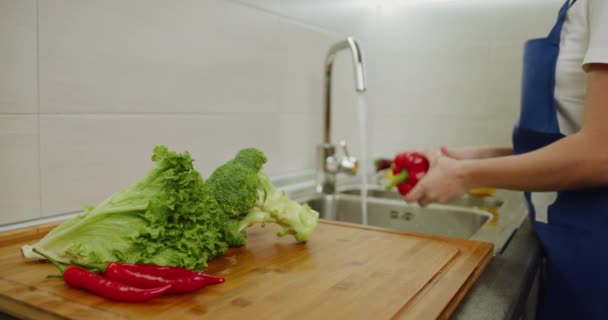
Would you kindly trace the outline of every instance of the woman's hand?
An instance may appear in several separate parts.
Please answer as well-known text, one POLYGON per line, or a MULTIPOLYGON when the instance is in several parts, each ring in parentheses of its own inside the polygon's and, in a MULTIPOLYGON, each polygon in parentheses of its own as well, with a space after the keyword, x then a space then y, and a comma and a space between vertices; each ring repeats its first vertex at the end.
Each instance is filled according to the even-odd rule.
POLYGON ((468 184, 467 178, 460 161, 444 155, 443 147, 441 151, 433 150, 429 150, 419 151, 429 160, 430 166, 430 170, 405 197, 406 202, 416 202, 423 206, 425 206, 432 202, 446 203, 456 200, 466 193, 471 188, 468 184))

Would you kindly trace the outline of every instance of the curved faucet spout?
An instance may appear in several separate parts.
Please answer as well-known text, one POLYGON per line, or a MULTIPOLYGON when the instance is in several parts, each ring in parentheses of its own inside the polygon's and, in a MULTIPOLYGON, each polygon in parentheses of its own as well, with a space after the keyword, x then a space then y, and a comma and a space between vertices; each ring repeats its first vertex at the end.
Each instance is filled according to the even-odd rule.
POLYGON ((356 174, 358 167, 358 163, 357 159, 348 155, 345 142, 341 143, 345 157, 336 157, 335 148, 331 141, 331 90, 333 66, 337 53, 344 49, 350 49, 353 59, 355 83, 355 89, 358 93, 366 91, 365 69, 362 54, 359 44, 351 37, 348 38, 331 46, 327 54, 325 61, 325 84, 324 137, 323 143, 318 146, 317 173, 317 191, 325 193, 335 193, 336 173, 341 172, 349 174, 356 174))
POLYGON ((363 59, 360 47, 357 41, 351 37, 332 45, 328 51, 325 62, 326 74, 327 75, 331 76, 332 69, 336 54, 340 51, 344 49, 350 49, 353 58, 355 77, 355 89, 359 92, 363 92, 366 90, 366 86, 365 73, 363 59))
POLYGON ((333 65, 335 60, 336 54, 340 51, 346 49, 350 49, 353 60, 355 83, 355 90, 358 92, 365 92, 367 88, 366 83, 365 69, 362 55, 360 47, 357 41, 351 37, 350 37, 331 46, 326 56, 325 63, 325 113, 324 143, 331 144, 331 89, 333 65))

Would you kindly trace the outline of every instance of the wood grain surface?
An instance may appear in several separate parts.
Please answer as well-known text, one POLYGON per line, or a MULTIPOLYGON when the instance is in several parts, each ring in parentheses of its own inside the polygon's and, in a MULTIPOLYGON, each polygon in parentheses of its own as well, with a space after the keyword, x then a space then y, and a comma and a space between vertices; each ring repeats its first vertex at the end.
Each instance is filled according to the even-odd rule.
POLYGON ((263 227, 255 226, 249 229, 247 245, 241 248, 232 248, 226 255, 211 262, 205 272, 225 277, 226 283, 208 287, 194 294, 164 296, 145 303, 133 304, 110 301, 80 290, 67 287, 61 280, 44 278, 49 274, 59 273, 49 262, 25 262, 20 253, 22 244, 33 244, 57 224, 44 225, 0 234, 0 310, 22 318, 37 319, 313 319, 447 319, 491 259, 492 244, 418 234, 323 220, 307 244, 298 244, 290 237, 278 238, 275 234, 278 229, 272 226, 263 227))

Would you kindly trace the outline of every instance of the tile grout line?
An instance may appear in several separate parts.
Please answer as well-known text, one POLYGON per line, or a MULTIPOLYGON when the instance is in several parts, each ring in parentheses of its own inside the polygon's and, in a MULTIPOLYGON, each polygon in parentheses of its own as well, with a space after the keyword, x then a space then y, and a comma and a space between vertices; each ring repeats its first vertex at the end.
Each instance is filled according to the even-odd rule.
MULTIPOLYGON (((344 36, 338 32, 331 30, 326 29, 320 26, 308 23, 304 21, 294 18, 283 13, 257 6, 253 4, 245 2, 241 0, 229 0, 238 5, 239 5, 268 14, 275 16, 282 20, 292 23, 297 24, 303 27, 306 27, 315 31, 327 34, 335 37, 339 37, 344 36)), ((278 6, 281 6, 280 2, 278 6)))
POLYGON ((38 199, 39 211, 38 218, 43 218, 42 197, 42 169, 41 152, 42 148, 41 143, 41 128, 40 87, 40 23, 39 4, 39 0, 36 0, 36 84, 37 106, 37 116, 38 138, 37 144, 38 144, 38 199))
POLYGON ((320 111, 313 111, 309 112, 303 111, 289 111, 285 112, 267 111, 252 111, 230 112, 137 112, 131 111, 129 112, 47 112, 34 114, 30 113, 3 113, 3 115, 33 115, 56 116, 70 116, 68 117, 79 116, 81 117, 86 116, 119 116, 132 117, 136 116, 140 117, 153 116, 201 116, 218 117, 223 116, 246 115, 258 114, 267 115, 272 115, 276 114, 283 115, 317 115, 323 113, 320 111))

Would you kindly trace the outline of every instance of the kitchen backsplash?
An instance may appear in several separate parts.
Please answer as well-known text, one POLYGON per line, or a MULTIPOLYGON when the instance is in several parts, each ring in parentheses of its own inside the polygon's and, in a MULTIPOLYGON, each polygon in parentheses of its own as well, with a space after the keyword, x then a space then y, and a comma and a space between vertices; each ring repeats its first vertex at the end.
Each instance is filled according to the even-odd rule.
MULTIPOLYGON (((245 0, 239 1, 217 0, 128 0, 0 0, 0 225, 79 210, 82 205, 99 202, 109 194, 135 181, 149 169, 151 149, 158 143, 179 151, 190 150, 204 176, 243 147, 255 146, 265 151, 270 159, 265 171, 274 176, 315 169, 315 147, 322 139, 323 61, 329 45, 351 34, 361 43, 367 68, 368 140, 370 157, 392 154, 400 149, 441 145, 498 144, 510 143, 510 131, 518 111, 521 50, 525 39, 546 34, 562 0, 245 0)), ((355 156, 360 148, 351 59, 345 51, 337 57, 334 80, 333 139, 347 139, 355 156)))

